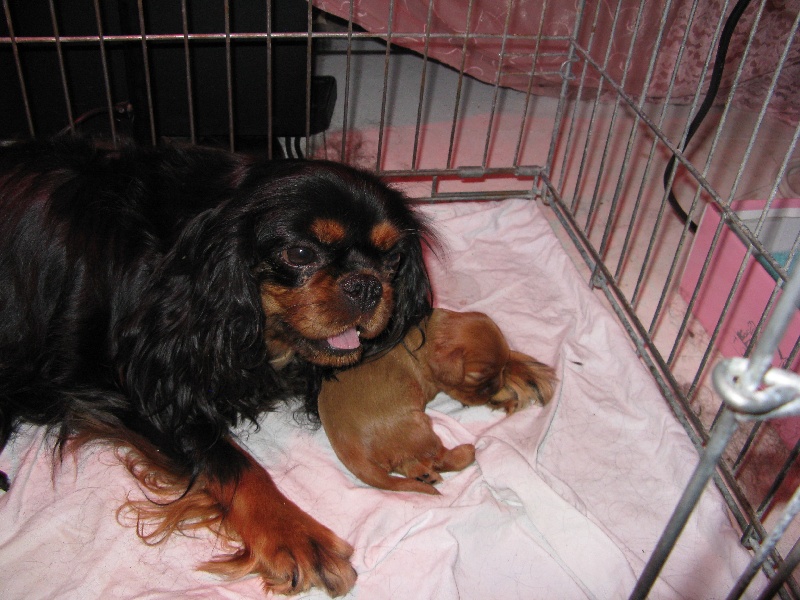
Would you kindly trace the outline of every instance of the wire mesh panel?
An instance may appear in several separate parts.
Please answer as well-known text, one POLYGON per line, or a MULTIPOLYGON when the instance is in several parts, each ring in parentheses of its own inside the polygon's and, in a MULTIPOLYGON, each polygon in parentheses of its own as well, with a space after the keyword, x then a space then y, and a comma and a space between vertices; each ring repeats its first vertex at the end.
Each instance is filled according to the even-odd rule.
MULTIPOLYGON (((796 115, 781 100, 792 79, 791 57, 797 53, 798 11, 777 12, 767 3, 738 2, 716 7, 712 20, 705 4, 638 5, 628 47, 597 53, 594 38, 576 44, 571 74, 579 84, 575 98, 567 97, 558 135, 561 143, 545 176, 547 192, 559 219, 572 236, 591 271, 591 282, 605 293, 699 450, 707 444, 710 425, 725 416, 709 387, 711 369, 724 356, 748 356, 759 341, 786 280, 796 250, 797 230, 781 232, 774 228, 797 195, 785 178, 793 164, 798 131, 796 115), (658 24, 646 54, 636 42, 643 22, 658 24), (770 59, 753 72, 766 36, 772 36, 770 59), (607 67, 616 60, 626 65, 617 77, 607 67), (626 78, 629 73, 645 73, 635 87, 626 78), (706 39, 702 55, 692 54, 698 39, 706 39), (687 71, 694 75, 693 87, 688 84, 687 71), (596 78, 596 87, 584 84, 596 78)), ((743 544, 755 548, 765 538, 765 517, 792 493, 797 483, 795 462, 798 438, 792 421, 774 427, 751 421, 737 432, 715 477, 744 533, 743 544)), ((798 331, 790 325, 777 353, 776 366, 796 370, 798 331)), ((582 19, 595 30, 603 11, 587 4, 582 19)), ((630 18, 620 3, 612 16, 612 31, 630 18)), ((790 532, 782 545, 788 551, 797 535, 790 532)), ((770 572, 782 561, 773 554, 770 572)), ((797 595, 795 583, 782 592, 797 595)))
MULTIPOLYGON (((798 77, 800 12, 796 3, 759 0, 601 2, 561 3, 544 0, 358 3, 320 0, 314 3, 162 0, 3 0, 4 18, 0 19, 1 140, 79 131, 153 144, 176 140, 289 156, 307 156, 348 162, 372 169, 423 201, 481 200, 519 197, 544 200, 561 235, 571 240, 575 260, 586 265, 587 280, 605 296, 699 452, 707 445, 712 424, 729 419, 711 385, 712 370, 724 357, 749 356, 762 338, 795 261, 800 229, 800 186, 798 77)), ((718 468, 708 472, 724 495, 748 548, 757 550, 800 480, 795 461, 800 450, 800 426, 793 419, 771 422, 742 418, 718 468)), ((800 362, 800 323, 789 320, 774 365, 795 372, 800 362)), ((762 559, 769 576, 780 570, 798 535, 790 530, 762 559)), ((800 597, 800 589, 790 579, 780 593, 800 597)))

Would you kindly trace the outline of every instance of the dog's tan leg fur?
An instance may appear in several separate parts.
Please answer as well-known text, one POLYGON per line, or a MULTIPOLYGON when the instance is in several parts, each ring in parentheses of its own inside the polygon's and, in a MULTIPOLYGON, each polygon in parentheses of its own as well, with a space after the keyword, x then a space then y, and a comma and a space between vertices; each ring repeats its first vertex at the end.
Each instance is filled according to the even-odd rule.
POLYGON ((295 594, 317 586, 334 596, 343 595, 353 587, 357 576, 348 559, 353 551, 352 547, 289 500, 280 492, 268 473, 248 454, 231 441, 232 446, 246 458, 247 464, 237 479, 224 483, 203 477, 199 479, 186 492, 187 480, 172 477, 170 470, 165 468, 157 451, 145 443, 139 444, 135 450, 128 446, 117 451, 131 473, 148 493, 159 499, 129 501, 118 511, 122 523, 129 512, 134 516, 140 537, 149 544, 161 543, 175 532, 189 533, 200 528, 209 528, 232 550, 229 554, 218 556, 200 566, 203 570, 234 579, 257 573, 262 579, 264 589, 279 594, 295 594))
POLYGON ((215 559, 201 566, 204 570, 236 578, 255 572, 261 576, 265 589, 278 594, 292 594, 304 591, 316 586, 326 590, 333 596, 343 595, 353 587, 357 576, 348 559, 353 553, 352 547, 287 499, 278 489, 266 471, 251 459, 235 487, 210 483, 207 490, 225 509, 221 527, 233 538, 239 540, 241 547, 235 554, 215 559))

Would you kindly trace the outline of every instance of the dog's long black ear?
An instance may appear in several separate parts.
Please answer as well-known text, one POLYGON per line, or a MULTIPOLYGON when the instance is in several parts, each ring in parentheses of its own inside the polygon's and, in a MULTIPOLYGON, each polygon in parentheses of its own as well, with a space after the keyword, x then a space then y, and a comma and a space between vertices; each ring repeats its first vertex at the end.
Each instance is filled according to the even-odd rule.
POLYGON ((374 345, 367 347, 366 356, 374 355, 392 348, 403 339, 409 330, 431 314, 433 302, 431 285, 424 258, 424 248, 436 249, 437 245, 435 237, 421 218, 414 216, 413 226, 406 228, 412 233, 403 242, 403 257, 394 279, 395 305, 394 314, 383 334, 377 337, 374 345))
POLYGON ((395 279, 396 303, 396 312, 401 323, 402 334, 401 339, 411 326, 418 324, 432 313, 432 289, 424 258, 424 247, 428 244, 433 242, 432 234, 428 233, 427 228, 420 225, 413 239, 408 240, 408 246, 395 279))
POLYGON ((150 277, 152 281, 130 320, 123 326, 116 355, 121 384, 134 403, 136 413, 127 415, 127 425, 149 438, 161 448, 172 450, 173 458, 192 471, 202 469, 201 459, 214 444, 218 443, 240 414, 255 420, 266 399, 276 397, 275 390, 263 389, 270 384, 263 333, 263 316, 257 284, 249 266, 252 242, 247 234, 247 218, 223 207, 200 215, 184 229, 179 239, 150 277))

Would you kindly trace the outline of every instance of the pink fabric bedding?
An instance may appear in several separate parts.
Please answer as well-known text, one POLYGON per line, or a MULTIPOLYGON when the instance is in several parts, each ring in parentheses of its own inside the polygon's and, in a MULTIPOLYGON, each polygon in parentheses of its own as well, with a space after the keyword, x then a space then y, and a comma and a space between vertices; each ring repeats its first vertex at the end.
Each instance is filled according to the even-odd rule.
MULTIPOLYGON (((396 0, 392 2, 361 0, 313 0, 316 7, 347 20, 352 12, 353 23, 386 38, 391 21, 391 41, 422 54, 427 51, 421 33, 428 30, 428 9, 432 5, 428 56, 485 82, 526 91, 530 84, 533 94, 559 95, 563 80, 560 73, 567 56, 565 38, 573 33, 579 2, 548 2, 544 0, 515 0, 511 2, 447 0, 396 0), (539 34, 550 38, 537 45, 539 34), (466 43, 462 34, 470 32, 466 43)), ((705 0, 692 16, 691 0, 675 0, 666 21, 651 82, 645 87, 650 58, 658 41, 664 1, 646 0, 639 16, 639 2, 622 2, 615 26, 616 1, 588 0, 585 4, 582 24, 576 38, 598 64, 635 99, 645 94, 651 100, 665 99, 677 63, 678 67, 670 102, 691 103, 709 52, 715 52, 714 33, 726 4, 724 0, 705 0), (625 68, 632 47, 634 60, 625 68)), ((733 104, 759 111, 800 6, 796 0, 766 3, 744 66, 733 104)), ((767 110, 794 124, 800 116, 800 44, 795 39, 767 110)), ((759 2, 753 1, 741 18, 730 43, 727 65, 718 98, 721 103, 727 96, 757 17, 759 2)), ((601 79, 593 68, 583 73, 581 64, 574 68, 572 85, 584 84, 592 96, 601 79)), ((613 93, 605 82, 605 90, 613 93)), ((710 66, 705 79, 710 78, 710 66)))
MULTIPOLYGON (((353 544, 358 583, 348 598, 368 600, 441 600, 626 598, 698 458, 666 406, 623 331, 578 276, 536 205, 523 199, 503 202, 441 205, 424 208, 441 231, 447 252, 430 263, 439 304, 448 308, 485 310, 501 324, 514 346, 555 366, 560 380, 555 399, 545 408, 532 407, 507 418, 483 408, 466 409, 442 395, 428 407, 436 428, 447 446, 470 441, 477 446, 477 463, 444 479, 439 498, 370 489, 350 475, 336 458, 323 432, 300 427, 287 412, 266 415, 259 432, 242 431, 242 442, 264 463, 287 496, 353 544)), ((140 492, 108 451, 87 452, 53 470, 50 452, 38 429, 27 429, 0 457, 0 467, 12 476, 12 489, 0 498, 0 591, 4 600, 42 598, 204 598, 237 599, 264 597, 256 578, 229 583, 191 568, 218 552, 213 537, 173 537, 160 546, 146 546, 115 514, 126 495, 140 492)), ((718 493, 713 488, 706 493, 652 594, 655 599, 720 597, 747 562, 718 493)), ((303 598, 326 598, 316 590, 303 598)))

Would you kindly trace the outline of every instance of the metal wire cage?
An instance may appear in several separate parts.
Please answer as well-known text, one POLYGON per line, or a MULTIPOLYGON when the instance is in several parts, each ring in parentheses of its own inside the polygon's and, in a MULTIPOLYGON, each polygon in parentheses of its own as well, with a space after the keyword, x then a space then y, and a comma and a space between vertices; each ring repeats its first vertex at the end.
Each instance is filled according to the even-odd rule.
POLYGON ((730 597, 739 597, 756 571, 763 568, 774 584, 763 596, 800 597, 800 589, 790 575, 800 558, 789 524, 800 503, 792 493, 800 480, 794 464, 800 449, 798 438, 770 456, 768 477, 762 462, 754 485, 750 459, 764 444, 767 418, 796 414, 798 341, 790 326, 800 293, 787 284, 800 240, 795 231, 778 256, 770 223, 784 208, 782 197, 794 197, 795 150, 800 129, 796 113, 779 102, 799 56, 797 7, 765 0, 715 3, 715 18, 709 19, 704 2, 580 2, 558 23, 546 0, 520 18, 521 0, 500 5, 494 30, 482 29, 477 0, 464 4, 460 28, 438 29, 437 2, 428 3, 415 30, 400 22, 396 2, 387 3, 381 28, 362 28, 355 19, 353 3, 340 4, 337 18, 304 3, 98 0, 3 0, 4 17, 0 26, 2 140, 87 130, 154 144, 167 138, 282 154, 320 155, 366 165, 391 181, 407 184, 421 202, 525 197, 543 202, 590 284, 608 301, 703 459, 632 597, 645 597, 700 490, 710 477, 722 492, 755 560, 730 597), (769 275, 766 305, 759 307, 739 341, 743 360, 726 360, 720 344, 740 317, 737 312, 753 267, 769 275), (759 92, 753 96, 748 63, 776 10, 784 28, 768 33, 775 50, 761 67, 759 92), (714 265, 731 237, 738 246, 730 280, 714 281, 714 265), (496 63, 478 93, 468 58, 480 49, 496 63), (697 326, 697 314, 711 286, 721 305, 709 324, 697 326), (691 40, 702 22, 710 37, 689 68, 691 40), (366 158, 357 155, 363 129, 372 130, 374 151, 366 158), (479 112, 482 137, 465 140, 464 126, 479 112), (745 215, 736 204, 755 189, 760 202, 745 215), (388 131, 404 131, 402 158, 395 161, 397 149, 388 131), (741 45, 732 55, 721 52, 734 29, 741 45), (681 276, 688 262, 696 261, 698 274, 688 285, 681 276), (715 60, 726 70, 722 87, 714 91, 715 60), (453 50, 448 75, 441 74, 444 46, 453 50), (702 234, 710 240, 698 259, 691 252, 702 234), (441 145, 429 152, 432 122, 441 145), (712 378, 723 400, 707 398, 712 378), (365 60, 374 66, 374 80, 364 80, 365 60), (373 111, 365 116, 364 92, 371 93, 373 111), (774 507, 791 495, 783 517, 774 507), (325 75, 335 75, 338 89, 332 93, 325 75), (501 138, 509 151, 498 150, 501 138))

